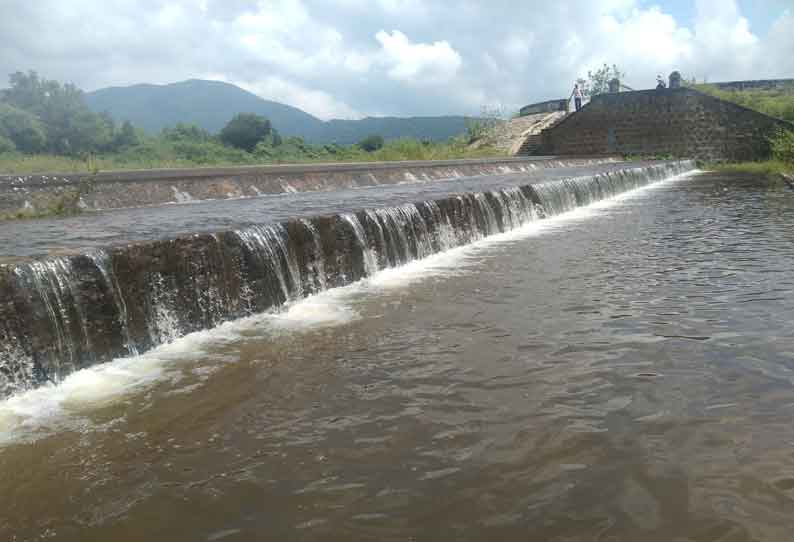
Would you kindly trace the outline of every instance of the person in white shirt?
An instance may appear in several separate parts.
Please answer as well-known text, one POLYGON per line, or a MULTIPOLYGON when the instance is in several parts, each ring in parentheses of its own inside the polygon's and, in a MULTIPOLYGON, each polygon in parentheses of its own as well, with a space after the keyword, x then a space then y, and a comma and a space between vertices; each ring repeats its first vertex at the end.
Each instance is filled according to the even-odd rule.
POLYGON ((575 104, 575 109, 577 112, 581 110, 582 106, 583 93, 581 88, 577 83, 574 87, 572 94, 575 104))

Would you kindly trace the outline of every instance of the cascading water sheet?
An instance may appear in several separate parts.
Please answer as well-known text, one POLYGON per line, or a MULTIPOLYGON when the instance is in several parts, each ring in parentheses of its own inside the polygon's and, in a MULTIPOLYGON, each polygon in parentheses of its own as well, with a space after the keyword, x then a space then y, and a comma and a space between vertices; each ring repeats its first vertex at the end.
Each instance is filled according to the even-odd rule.
POLYGON ((354 282, 389 267, 395 267, 603 199, 693 169, 692 162, 675 162, 477 193, 467 193, 441 199, 261 226, 214 234, 206 234, 92 252, 87 255, 63 257, 0 268, 0 291, 9 302, 0 306, 0 397, 50 381, 56 382, 84 366, 142 352, 192 332, 208 328, 233 319, 273 310, 313 293, 354 282))

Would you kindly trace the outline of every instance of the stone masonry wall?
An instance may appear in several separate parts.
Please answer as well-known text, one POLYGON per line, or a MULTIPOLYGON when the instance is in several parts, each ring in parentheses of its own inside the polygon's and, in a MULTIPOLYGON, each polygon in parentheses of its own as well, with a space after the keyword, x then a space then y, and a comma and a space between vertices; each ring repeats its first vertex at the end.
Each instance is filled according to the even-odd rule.
POLYGON ((554 127, 543 132, 544 153, 559 155, 589 154, 662 155, 708 159, 754 160, 769 156, 767 137, 780 127, 794 130, 794 125, 688 88, 629 92, 596 96, 583 110, 570 116, 554 127))

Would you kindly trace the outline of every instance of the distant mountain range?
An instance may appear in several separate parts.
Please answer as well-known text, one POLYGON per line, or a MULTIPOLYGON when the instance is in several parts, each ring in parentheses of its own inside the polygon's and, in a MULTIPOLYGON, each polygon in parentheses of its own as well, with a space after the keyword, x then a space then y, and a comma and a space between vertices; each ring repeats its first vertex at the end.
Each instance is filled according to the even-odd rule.
POLYGON ((127 87, 110 87, 86 94, 86 102, 91 109, 97 112, 107 111, 118 121, 128 120, 149 133, 154 133, 180 122, 196 124, 213 133, 217 133, 236 113, 255 113, 268 118, 276 129, 284 136, 299 136, 312 143, 333 143, 348 144, 358 142, 368 135, 377 134, 389 139, 404 137, 435 140, 445 140, 465 131, 465 116, 451 116, 398 118, 394 117, 379 117, 356 120, 337 120, 323 121, 297 108, 280 103, 263 99, 234 85, 217 81, 190 80, 166 85, 139 84, 127 87))

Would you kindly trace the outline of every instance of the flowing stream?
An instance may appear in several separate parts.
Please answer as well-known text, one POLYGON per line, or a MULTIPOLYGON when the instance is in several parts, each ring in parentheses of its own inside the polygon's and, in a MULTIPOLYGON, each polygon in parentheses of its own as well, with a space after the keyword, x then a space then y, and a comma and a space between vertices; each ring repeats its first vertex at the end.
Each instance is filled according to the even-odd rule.
MULTIPOLYGON (((349 284, 386 268, 392 268, 534 222, 692 169, 692 162, 670 162, 613 169, 602 165, 600 173, 538 182, 512 186, 505 177, 508 186, 479 192, 450 193, 446 182, 439 198, 404 204, 400 198, 383 207, 339 213, 339 194, 328 195, 322 209, 330 214, 273 222, 269 215, 264 222, 235 229, 147 240, 131 235, 128 244, 102 249, 86 247, 87 252, 0 266, 0 366, 0 398, 46 383, 58 383, 74 372, 122 356, 146 351, 193 332, 208 329, 237 318, 275 310, 302 297, 349 284)), ((169 208, 149 211, 152 216, 173 220, 176 234, 180 231, 179 217, 191 216, 192 206, 174 213, 169 208)), ((12 254, 36 243, 37 237, 30 230, 5 249, 12 254)), ((89 214, 80 224, 83 230, 95 229, 109 218, 89 214)), ((70 224, 46 221, 52 228, 64 230, 70 224)), ((216 213, 225 213, 227 202, 217 202, 216 213)), ((477 181, 480 188, 490 188, 488 177, 477 181)), ((269 198, 264 206, 277 207, 279 199, 269 198)))
MULTIPOLYGON (((791 191, 753 178, 707 174, 671 176, 669 170, 649 177, 619 175, 518 186, 463 196, 244 228, 205 237, 189 251, 192 272, 181 277, 164 267, 133 288, 129 249, 21 264, 13 276, 42 298, 36 307, 52 340, 48 365, 17 363, 15 383, 37 378, 43 367, 52 382, 26 391, 24 386, 0 403, 0 540, 163 540, 180 541, 317 540, 786 541, 794 528, 794 431, 791 421, 794 398, 794 202, 791 191), (111 315, 112 325, 101 329, 91 309, 111 315), (102 364, 96 351, 114 351, 116 360, 102 364)), ((134 254, 151 266, 169 258, 171 241, 134 254)), ((30 354, 0 340, 0 361, 23 360, 30 354)))

